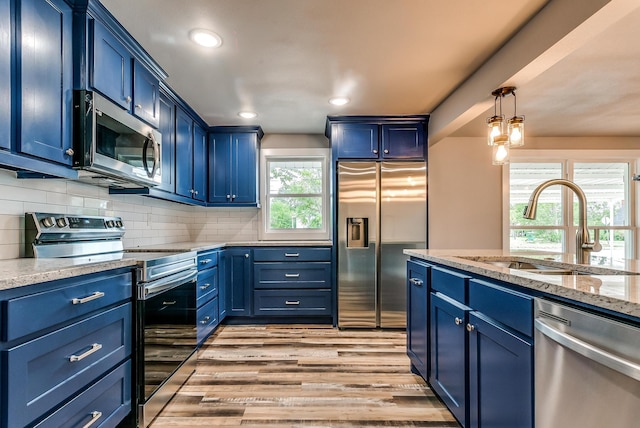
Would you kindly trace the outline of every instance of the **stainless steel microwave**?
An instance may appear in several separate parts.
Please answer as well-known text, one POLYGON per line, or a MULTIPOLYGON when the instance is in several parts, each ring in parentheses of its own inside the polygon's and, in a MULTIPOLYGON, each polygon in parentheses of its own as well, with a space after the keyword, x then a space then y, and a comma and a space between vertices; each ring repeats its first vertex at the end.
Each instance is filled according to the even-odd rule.
POLYGON ((77 90, 74 95, 73 167, 78 170, 80 180, 100 185, 109 185, 125 187, 155 186, 161 184, 161 146, 162 136, 158 131, 99 94, 91 91, 77 90))

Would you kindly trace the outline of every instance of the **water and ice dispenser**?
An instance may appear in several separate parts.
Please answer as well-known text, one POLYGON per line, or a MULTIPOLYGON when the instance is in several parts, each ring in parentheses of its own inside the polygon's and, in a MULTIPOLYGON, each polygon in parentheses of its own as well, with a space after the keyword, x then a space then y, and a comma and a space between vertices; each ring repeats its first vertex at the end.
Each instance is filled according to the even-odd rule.
POLYGON ((347 221, 347 248, 366 248, 369 246, 368 241, 368 218, 359 218, 351 217, 346 219, 347 221))

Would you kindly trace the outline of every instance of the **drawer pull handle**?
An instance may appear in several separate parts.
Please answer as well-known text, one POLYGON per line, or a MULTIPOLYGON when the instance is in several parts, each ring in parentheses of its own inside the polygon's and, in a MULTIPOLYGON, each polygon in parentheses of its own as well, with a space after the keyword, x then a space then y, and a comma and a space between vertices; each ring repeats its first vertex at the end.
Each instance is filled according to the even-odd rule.
POLYGON ((299 299, 298 301, 292 301, 286 300, 285 303, 287 305, 299 305, 300 303, 299 299))
POLYGON ((175 301, 163 301, 162 305, 174 305, 178 302, 174 300, 175 301))
POLYGON ((207 324, 207 323, 211 318, 210 316, 206 316, 201 322, 200 320, 201 324, 204 324, 202 325, 206 324, 207 324))
POLYGON ((475 330, 475 326, 472 324, 468 323, 466 327, 467 331, 470 332, 471 332, 475 330))
POLYGON ((102 349, 102 345, 98 343, 95 343, 91 345, 90 349, 79 355, 72 355, 68 358, 70 362, 75 362, 80 361, 85 358, 94 353, 102 349))
POLYGON ((455 317, 454 321, 456 325, 460 325, 464 322, 463 321, 461 318, 457 317, 455 317))
POLYGON ((300 276, 300 274, 298 273, 286 273, 285 276, 285 278, 299 278, 300 276))
POLYGON ((284 253, 285 257, 299 257, 299 253, 284 253))
POLYGON ((421 286, 423 285, 423 281, 419 279, 415 278, 410 278, 410 280, 409 281, 416 286, 421 286))
POLYGON ((92 419, 81 428, 88 428, 94 424, 96 422, 102 417, 102 412, 98 411, 94 411, 90 413, 92 419))
POLYGON ((205 283, 204 285, 200 286, 201 291, 202 290, 206 290, 209 286, 210 287, 211 284, 209 283, 205 283))
POLYGON ((104 297, 105 293, 103 292, 97 291, 92 294, 86 297, 80 298, 72 298, 71 303, 75 305, 77 304, 81 304, 104 297))
POLYGON ((213 260, 211 259, 202 259, 204 260, 200 260, 200 264, 207 264, 211 262, 213 260))

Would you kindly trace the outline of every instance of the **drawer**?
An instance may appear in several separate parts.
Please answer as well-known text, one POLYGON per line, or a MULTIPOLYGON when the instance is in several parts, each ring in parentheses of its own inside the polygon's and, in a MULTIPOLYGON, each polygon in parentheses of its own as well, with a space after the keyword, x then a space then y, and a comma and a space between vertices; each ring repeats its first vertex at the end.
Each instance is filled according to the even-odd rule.
POLYGON ((530 337, 533 337, 533 298, 524 294, 487 282, 480 280, 472 279, 469 283, 469 306, 474 310, 480 312, 493 319, 509 327, 530 337))
POLYGON ((286 263, 254 263, 254 289, 268 288, 270 289, 277 288, 331 288, 331 262, 286 263))
POLYGON ((131 303, 127 303, 10 349, 3 351, 7 376, 3 381, 9 386, 11 393, 4 396, 2 408, 8 412, 7 419, 13 421, 12 426, 25 426, 41 415, 45 414, 90 384, 131 355, 131 303))
POLYGON ((254 248, 254 262, 296 261, 322 261, 331 262, 331 247, 275 247, 273 248, 254 248))
POLYGON ((207 252, 198 253, 197 258, 198 270, 204 270, 218 265, 218 251, 209 251, 207 252))
POLYGON ((465 304, 467 303, 468 287, 468 282, 471 277, 466 275, 438 267, 433 266, 431 270, 431 284, 432 291, 438 291, 459 302, 465 304))
POLYGON ((198 273, 196 289, 197 306, 200 306, 212 298, 218 295, 218 267, 214 267, 198 273))
POLYGON ((199 346, 215 329, 219 322, 219 317, 218 298, 216 297, 197 310, 197 341, 199 346))
POLYGON ((61 282, 61 287, 46 291, 10 299, 3 302, 2 318, 2 339, 7 342, 73 319, 122 301, 131 300, 132 296, 132 289, 133 273, 126 273, 115 275, 111 273, 102 273, 95 275, 89 275, 80 280, 61 282))
POLYGON ((413 261, 407 261, 407 281, 415 286, 428 288, 429 285, 428 280, 428 271, 431 267, 431 266, 421 263, 413 261))
POLYGON ((124 364, 120 365, 106 376, 76 397, 68 403, 35 426, 35 428, 57 427, 62 428, 73 428, 89 426, 99 427, 114 426, 128 415, 131 409, 131 361, 127 360, 124 364))
POLYGON ((254 292, 254 313, 260 315, 331 315, 331 290, 258 290, 254 292))

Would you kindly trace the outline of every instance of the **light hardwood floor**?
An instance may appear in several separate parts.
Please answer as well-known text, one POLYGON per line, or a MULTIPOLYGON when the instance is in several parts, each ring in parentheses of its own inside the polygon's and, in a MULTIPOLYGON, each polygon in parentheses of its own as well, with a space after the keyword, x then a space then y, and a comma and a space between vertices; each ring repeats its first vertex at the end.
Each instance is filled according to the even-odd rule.
POLYGON ((366 426, 405 427, 459 427, 454 418, 420 377, 411 373, 405 349, 405 334, 401 331, 359 330, 339 330, 325 325, 262 325, 258 326, 222 326, 199 352, 197 370, 152 424, 151 428, 172 427, 222 427, 226 426, 263 427, 340 427, 366 426))

